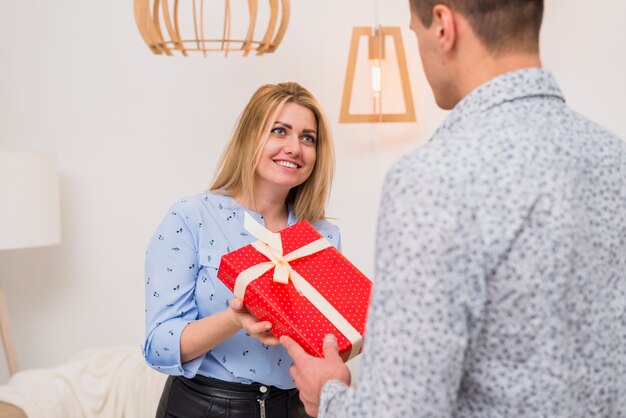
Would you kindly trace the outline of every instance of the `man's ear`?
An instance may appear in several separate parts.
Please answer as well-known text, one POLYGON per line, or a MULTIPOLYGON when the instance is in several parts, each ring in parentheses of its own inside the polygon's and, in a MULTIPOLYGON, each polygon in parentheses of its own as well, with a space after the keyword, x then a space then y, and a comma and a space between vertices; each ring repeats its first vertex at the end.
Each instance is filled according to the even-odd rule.
POLYGON ((454 47, 457 38, 456 17, 451 8, 442 4, 437 4, 433 9, 433 20, 432 25, 434 25, 436 30, 436 37, 443 52, 448 52, 454 47))

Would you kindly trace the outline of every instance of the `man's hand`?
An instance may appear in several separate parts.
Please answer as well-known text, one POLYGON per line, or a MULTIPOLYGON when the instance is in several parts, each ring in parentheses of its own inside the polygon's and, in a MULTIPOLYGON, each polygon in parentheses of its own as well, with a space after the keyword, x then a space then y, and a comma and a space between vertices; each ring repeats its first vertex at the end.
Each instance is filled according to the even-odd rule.
POLYGON ((238 298, 231 299, 229 306, 234 319, 238 325, 264 344, 272 346, 278 345, 280 344, 278 340, 270 331, 272 324, 267 321, 260 322, 246 308, 242 300, 238 298))
POLYGON ((338 352, 336 337, 330 334, 325 337, 323 346, 324 358, 318 358, 307 354, 297 342, 286 336, 280 337, 280 342, 287 350, 294 363, 290 370, 291 376, 300 392, 300 398, 304 405, 307 414, 314 417, 317 416, 320 400, 320 394, 323 386, 329 380, 338 380, 349 386, 351 378, 349 369, 344 363, 338 352))

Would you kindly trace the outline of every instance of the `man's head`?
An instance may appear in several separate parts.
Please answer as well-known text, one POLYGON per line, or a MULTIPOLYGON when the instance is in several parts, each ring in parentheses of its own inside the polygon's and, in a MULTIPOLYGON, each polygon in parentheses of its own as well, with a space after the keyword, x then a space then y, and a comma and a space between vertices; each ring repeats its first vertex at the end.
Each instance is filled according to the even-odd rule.
POLYGON ((439 105, 446 109, 453 107, 467 92, 463 85, 467 78, 475 77, 475 81, 495 75, 499 69, 515 69, 516 65, 524 66, 524 60, 514 59, 521 57, 538 57, 539 49, 539 34, 543 13, 543 0, 410 0, 411 14, 411 28, 418 38, 420 53, 425 72, 439 105))
POLYGON ((543 13, 543 0, 410 0, 412 12, 417 15, 425 27, 430 27, 433 21, 433 9, 438 4, 446 5, 458 12, 466 18, 476 35, 488 50, 494 54, 504 53, 511 50, 525 51, 531 53, 538 52, 539 34, 543 13))

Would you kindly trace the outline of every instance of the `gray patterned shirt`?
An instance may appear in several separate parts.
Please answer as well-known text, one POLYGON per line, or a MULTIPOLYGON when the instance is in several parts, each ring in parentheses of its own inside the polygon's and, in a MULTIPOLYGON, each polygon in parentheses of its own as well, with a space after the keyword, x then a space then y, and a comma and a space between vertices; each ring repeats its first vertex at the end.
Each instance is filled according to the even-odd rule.
POLYGON ((325 384, 322 393, 319 417, 626 417, 626 143, 568 108, 550 72, 538 68, 515 71, 496 77, 470 93, 458 104, 427 145, 400 160, 386 178, 378 226, 376 276, 359 381, 351 389, 334 380, 325 384))

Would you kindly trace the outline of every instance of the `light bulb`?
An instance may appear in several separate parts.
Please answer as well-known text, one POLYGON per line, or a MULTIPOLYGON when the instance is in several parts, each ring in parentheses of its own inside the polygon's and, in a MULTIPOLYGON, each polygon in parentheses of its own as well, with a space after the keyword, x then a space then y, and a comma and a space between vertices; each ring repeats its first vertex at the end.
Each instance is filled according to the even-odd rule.
POLYGON ((372 62, 371 72, 372 80, 372 86, 374 97, 376 98, 380 97, 381 89, 381 73, 380 60, 375 58, 372 62))

